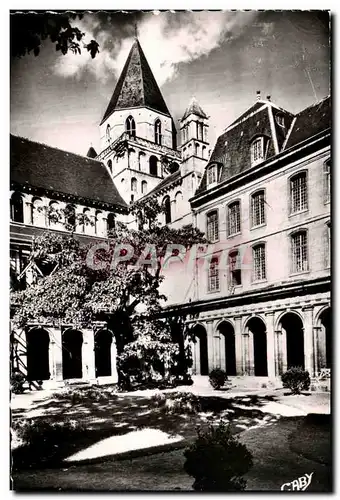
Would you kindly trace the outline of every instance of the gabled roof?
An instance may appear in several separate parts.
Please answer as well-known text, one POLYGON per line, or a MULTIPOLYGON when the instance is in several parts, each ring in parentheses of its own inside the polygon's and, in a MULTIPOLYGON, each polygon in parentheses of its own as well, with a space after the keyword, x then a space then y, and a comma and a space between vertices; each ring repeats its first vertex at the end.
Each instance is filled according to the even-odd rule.
POLYGON ((90 158, 96 158, 97 156, 97 154, 94 148, 91 146, 88 151, 86 156, 90 158))
POLYGON ((135 40, 114 91, 108 106, 104 114, 101 124, 117 109, 122 109, 146 106, 165 114, 171 116, 155 79, 144 54, 138 40, 135 40))
POLYGON ((291 132, 290 133, 285 149, 287 149, 309 138, 331 127, 331 107, 330 96, 328 96, 317 103, 306 108, 296 115, 296 119, 291 132))
POLYGON ((193 114, 201 117, 205 119, 208 119, 207 115, 204 112, 201 107, 198 103, 195 97, 192 97, 192 98, 181 120, 182 121, 183 121, 191 114, 193 114))
POLYGON ((143 197, 143 199, 145 199, 157 193, 171 185, 173 182, 178 181, 181 179, 181 173, 179 168, 178 170, 164 178, 158 185, 143 197))
POLYGON ((111 205, 127 208, 126 204, 120 195, 105 166, 99 161, 68 152, 23 138, 11 135, 10 140, 10 181, 16 185, 33 187, 70 195, 88 200, 93 203, 101 202, 111 205))

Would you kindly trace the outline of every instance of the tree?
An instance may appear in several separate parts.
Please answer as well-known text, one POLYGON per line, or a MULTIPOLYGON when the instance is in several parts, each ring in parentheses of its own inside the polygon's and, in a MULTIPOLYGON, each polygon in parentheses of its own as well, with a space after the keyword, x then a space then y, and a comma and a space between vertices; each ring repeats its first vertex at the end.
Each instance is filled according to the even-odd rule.
POLYGON ((75 54, 80 54, 82 48, 86 49, 94 59, 99 51, 99 44, 93 39, 89 43, 85 44, 83 40, 85 33, 81 32, 79 28, 72 26, 71 22, 77 19, 82 19, 83 14, 70 12, 38 12, 34 13, 25 11, 27 12, 21 13, 11 12, 10 19, 10 42, 11 56, 16 57, 21 57, 33 51, 35 56, 39 55, 41 46, 43 41, 49 39, 55 46, 57 51, 60 51, 64 55, 70 51, 75 54))
POLYGON ((131 208, 131 212, 139 221, 139 230, 134 230, 121 223, 117 222, 111 238, 101 242, 101 248, 92 245, 82 246, 73 232, 66 236, 48 231, 33 240, 30 261, 41 270, 45 269, 35 282, 24 290, 15 291, 11 295, 11 303, 13 314, 13 323, 18 327, 23 327, 29 322, 80 325, 91 326, 97 320, 106 321, 108 326, 115 334, 118 352, 125 364, 128 357, 139 356, 142 349, 144 359, 160 359, 167 364, 171 364, 182 347, 173 348, 173 340, 169 326, 166 321, 157 319, 157 315, 162 309, 162 302, 168 298, 160 294, 160 286, 164 278, 162 271, 164 262, 167 257, 168 245, 182 245, 188 250, 193 244, 205 242, 203 234, 191 226, 175 230, 158 222, 158 216, 164 209, 155 199, 143 203, 137 203, 131 208), (146 355, 147 350, 152 354, 146 355))

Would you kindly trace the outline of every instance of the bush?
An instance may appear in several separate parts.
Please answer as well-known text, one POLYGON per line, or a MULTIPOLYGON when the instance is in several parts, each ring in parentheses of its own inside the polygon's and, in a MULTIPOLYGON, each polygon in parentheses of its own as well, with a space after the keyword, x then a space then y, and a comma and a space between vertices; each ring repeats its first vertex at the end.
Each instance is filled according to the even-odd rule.
POLYGON ((219 389, 224 386, 225 383, 228 379, 227 375, 225 371, 219 368, 215 368, 210 372, 209 377, 209 381, 211 385, 214 389, 219 389))
POLYGON ((253 463, 251 453, 247 450, 246 446, 242 444, 231 434, 229 426, 221 422, 217 427, 210 425, 206 432, 199 430, 197 439, 193 445, 184 452, 186 460, 184 464, 184 470, 191 476, 195 478, 193 485, 193 489, 197 491, 214 492, 241 491, 246 488, 246 481, 241 477, 251 469, 253 463))
POLYGON ((97 386, 90 387, 82 388, 73 387, 75 388, 70 387, 62 391, 56 392, 52 395, 54 399, 70 402, 73 405, 84 403, 93 402, 103 402, 111 400, 115 395, 115 388, 105 388, 97 386))
POLYGON ((15 394, 22 394, 24 391, 24 384, 26 379, 24 375, 19 371, 16 370, 12 373, 10 382, 11 386, 11 391, 15 394))
POLYGON ((311 382, 310 377, 308 371, 304 371, 301 367, 292 367, 281 375, 282 384, 284 388, 289 388, 293 394, 299 394, 303 390, 308 390, 310 386, 311 382))
POLYGON ((173 414, 194 414, 198 413, 201 409, 199 398, 195 395, 191 393, 179 392, 165 394, 162 393, 154 395, 151 399, 155 407, 163 409, 166 413, 173 414))

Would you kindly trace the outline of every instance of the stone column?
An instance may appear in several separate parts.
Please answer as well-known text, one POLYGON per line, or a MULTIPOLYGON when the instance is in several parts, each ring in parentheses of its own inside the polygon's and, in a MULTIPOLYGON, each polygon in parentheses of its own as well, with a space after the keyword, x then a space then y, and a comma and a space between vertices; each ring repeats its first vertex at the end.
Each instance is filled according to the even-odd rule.
POLYGON ((255 374, 255 368, 254 349, 254 333, 250 331, 248 331, 248 375, 254 376, 255 374))
POLYGON ((27 224, 32 224, 32 195, 30 194, 25 194, 23 198, 23 211, 24 223, 27 224))
POLYGON ((62 337, 61 328, 49 328, 50 336, 49 358, 50 368, 50 379, 57 381, 63 381, 63 370, 62 347, 62 337))
POLYGON ((210 374, 210 372, 214 367, 215 358, 215 354, 213 334, 213 324, 212 320, 208 320, 206 323, 207 338, 208 354, 207 352, 208 360, 208 371, 210 374))
POLYGON ((243 358, 243 368, 242 366, 243 375, 250 375, 250 371, 249 352, 249 331, 246 331, 242 333, 243 355, 242 360, 243 358))
POLYGON ((94 343, 94 333, 92 329, 84 329, 83 332, 82 358, 82 378, 87 380, 91 380, 95 379, 95 366, 94 343))
POLYGON ((267 343, 267 361, 268 377, 270 381, 274 381, 276 375, 275 366, 276 362, 275 357, 275 347, 274 324, 274 313, 275 312, 271 311, 266 313, 267 321, 266 331, 267 343))
POLYGON ((111 346, 111 371, 112 383, 118 383, 118 379, 117 362, 117 353, 115 337, 113 335, 111 346))
POLYGON ((304 353, 305 369, 309 372, 310 376, 314 376, 315 372, 314 361, 314 342, 313 319, 313 308, 314 307, 310 306, 303 309, 304 319, 304 353))
POLYGON ((242 351, 242 342, 241 321, 241 316, 236 316, 235 318, 234 316, 235 330, 235 345, 236 367, 236 374, 239 376, 244 374, 244 369, 242 351))
POLYGON ((326 367, 326 334, 325 329, 322 325, 318 327, 314 327, 314 341, 315 363, 315 371, 317 372, 326 367))
MULTIPOLYGON (((275 363, 275 369, 276 373, 278 376, 282 374, 284 370, 284 364, 286 367, 287 361, 284 363, 283 342, 283 338, 284 338, 283 334, 282 329, 280 329, 275 331, 276 356, 275 363)), ((285 360, 286 360, 286 356, 285 355, 285 360)))

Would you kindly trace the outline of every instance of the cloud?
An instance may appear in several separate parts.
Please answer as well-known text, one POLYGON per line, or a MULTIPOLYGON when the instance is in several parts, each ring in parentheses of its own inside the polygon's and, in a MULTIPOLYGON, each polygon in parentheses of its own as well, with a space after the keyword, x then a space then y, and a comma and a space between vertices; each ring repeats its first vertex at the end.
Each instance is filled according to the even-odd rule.
MULTIPOLYGON (((221 44, 226 39, 231 40, 241 35, 257 16, 257 12, 212 12, 208 11, 196 12, 170 12, 154 13, 146 13, 138 23, 138 37, 159 86, 175 77, 181 64, 190 62, 207 55, 221 44)), ((61 76, 80 78, 85 70, 91 72, 99 80, 104 82, 114 74, 118 78, 133 42, 132 37, 119 38, 114 35, 115 31, 113 24, 103 23, 95 14, 89 15, 77 22, 77 26, 86 33, 85 42, 95 38, 100 46, 100 52, 93 61, 87 51, 83 50, 81 55, 68 54, 57 59, 54 68, 55 73, 61 76)))

